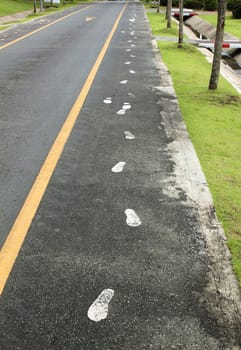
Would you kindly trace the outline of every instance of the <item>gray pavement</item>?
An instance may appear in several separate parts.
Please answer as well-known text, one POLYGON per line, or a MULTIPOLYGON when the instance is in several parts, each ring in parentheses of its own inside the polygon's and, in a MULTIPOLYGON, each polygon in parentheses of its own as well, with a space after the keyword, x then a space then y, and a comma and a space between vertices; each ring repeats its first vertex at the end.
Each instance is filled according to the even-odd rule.
POLYGON ((25 18, 32 13, 33 13, 33 10, 29 10, 27 11, 19 12, 17 13, 5 16, 0 16, 0 25, 3 24, 12 22, 17 21, 18 21, 25 18))
MULTIPOLYGON (((142 4, 130 1, 122 18, 74 128, 47 189, 0 300, 0 349, 77 349, 92 350, 197 349, 232 350, 241 348, 241 331, 240 290, 231 269, 230 258, 222 230, 217 220, 206 181, 182 120, 170 75, 160 58, 153 43, 142 4)), ((27 39, 0 51, 1 93, 1 123, 0 134, 1 166, 0 212, 2 244, 30 188, 47 153, 77 96, 124 2, 114 2, 91 7, 27 39), (87 23, 86 17, 94 19, 87 23)), ((14 32, 9 32, 8 40, 13 40, 14 32)), ((35 28, 23 27, 24 33, 35 28)))

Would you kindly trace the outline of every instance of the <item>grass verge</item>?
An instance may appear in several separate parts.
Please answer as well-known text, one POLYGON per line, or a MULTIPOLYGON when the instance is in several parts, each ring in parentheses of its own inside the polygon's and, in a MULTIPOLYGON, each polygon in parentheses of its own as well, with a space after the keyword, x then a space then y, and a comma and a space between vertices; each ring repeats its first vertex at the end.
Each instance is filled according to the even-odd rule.
MULTIPOLYGON (((177 48, 177 44, 165 41, 158 42, 162 57, 168 68, 171 73, 183 117, 205 174, 212 194, 218 217, 224 228, 228 240, 228 244, 233 258, 233 268, 238 278, 241 286, 241 185, 241 157, 240 153, 241 145, 241 97, 231 85, 224 79, 220 77, 219 87, 217 91, 208 91, 208 85, 211 69, 210 65, 198 50, 194 47, 186 44, 183 49, 177 48)), ((156 28, 156 18, 157 14, 147 13, 151 24, 155 31, 162 32, 162 28, 165 24, 164 20, 158 21, 160 27, 156 28)))
MULTIPOLYGON (((87 2, 91 2, 91 0, 75 0, 72 2, 66 2, 65 6, 62 3, 56 7, 49 7, 45 8, 43 12, 32 13, 23 19, 7 23, 3 24, 5 25, 0 26, 0 31, 2 31, 12 27, 13 25, 27 22, 33 19, 50 14, 51 13, 63 10, 76 5, 84 1, 87 2)), ((33 10, 33 1, 27 0, 22 1, 10 0, 2 0, 8 3, 8 4, 4 9, 4 4, 3 6, 3 10, 1 7, 0 12, 1 14, 1 11, 8 15, 15 13, 20 12, 27 10, 33 10), (23 6, 28 5, 29 5, 29 3, 31 3, 31 7, 27 8, 23 6), (14 5, 16 2, 19 3, 19 7, 14 5), (21 3, 22 7, 20 5, 21 3)), ((37 8, 39 8, 39 3, 37 0, 37 8)))
MULTIPOLYGON (((0 0, 1 1, 0 12, 0 17, 10 15, 19 12, 21 12, 29 10, 33 10, 33 0, 0 0)), ((81 1, 76 0, 72 3, 73 2, 66 3, 66 5, 63 5, 61 0, 61 4, 56 7, 50 7, 45 10, 42 14, 47 14, 49 12, 58 11, 77 4, 81 1)), ((41 7, 39 6, 39 0, 37 2, 37 8, 41 7)), ((40 16, 41 14, 39 13, 38 13, 34 15, 36 16, 40 16)), ((88 0, 81 0, 84 1, 88 2, 88 0)))
MULTIPOLYGON (((239 19, 233 19, 231 15, 227 15, 225 19, 225 32, 229 33, 239 38, 241 38, 241 20, 239 19)), ((217 19, 217 13, 215 12, 207 14, 200 14, 200 17, 207 21, 216 27, 217 19)))
POLYGON ((172 37, 177 37, 178 35, 178 27, 173 22, 172 28, 166 28, 166 24, 165 15, 160 13, 155 12, 151 11, 150 13, 147 9, 148 16, 151 22, 152 31, 153 35, 157 36, 172 37))
POLYGON ((33 8, 33 1, 25 0, 19 0, 21 1, 13 0, 1 0, 0 12, 0 16, 5 16, 19 12, 30 10, 33 8))

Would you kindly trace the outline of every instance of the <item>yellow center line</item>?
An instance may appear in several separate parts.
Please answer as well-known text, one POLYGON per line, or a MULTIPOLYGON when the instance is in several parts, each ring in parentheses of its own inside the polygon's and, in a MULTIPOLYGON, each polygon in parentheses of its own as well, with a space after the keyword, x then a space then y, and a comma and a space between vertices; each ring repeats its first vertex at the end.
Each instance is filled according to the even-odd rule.
POLYGON ((92 6, 92 5, 86 7, 69 14, 54 21, 33 31, 18 38, 12 41, 1 46, 0 45, 0 50, 1 50, 14 44, 18 42, 23 40, 24 39, 49 27, 71 16, 75 15, 75 14, 87 9, 88 8, 92 6))
POLYGON ((67 141, 75 124, 87 96, 100 66, 102 62, 122 16, 128 4, 125 4, 118 17, 108 37, 97 58, 95 63, 90 72, 80 93, 68 115, 46 158, 34 183, 5 241, 0 252, 0 295, 1 295, 7 282, 7 281, 26 236, 46 189, 67 141))

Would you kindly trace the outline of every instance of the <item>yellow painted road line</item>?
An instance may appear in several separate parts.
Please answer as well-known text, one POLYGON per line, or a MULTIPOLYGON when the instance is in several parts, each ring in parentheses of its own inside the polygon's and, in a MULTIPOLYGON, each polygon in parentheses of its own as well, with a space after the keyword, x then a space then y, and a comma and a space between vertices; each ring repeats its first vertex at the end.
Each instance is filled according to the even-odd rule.
POLYGON ((92 6, 92 5, 86 7, 69 14, 54 21, 44 26, 33 31, 18 38, 12 41, 1 46, 0 45, 0 50, 1 50, 10 46, 20 41, 21 41, 26 38, 33 35, 59 22, 84 10, 92 6))
POLYGON ((105 55, 122 16, 128 4, 125 4, 118 17, 107 39, 98 56, 94 65, 91 70, 79 95, 67 117, 45 160, 35 181, 16 219, 14 224, 9 233, 4 243, 0 252, 0 296, 3 291, 23 243, 46 189, 67 141, 75 124, 83 105, 92 85, 96 75, 105 55))

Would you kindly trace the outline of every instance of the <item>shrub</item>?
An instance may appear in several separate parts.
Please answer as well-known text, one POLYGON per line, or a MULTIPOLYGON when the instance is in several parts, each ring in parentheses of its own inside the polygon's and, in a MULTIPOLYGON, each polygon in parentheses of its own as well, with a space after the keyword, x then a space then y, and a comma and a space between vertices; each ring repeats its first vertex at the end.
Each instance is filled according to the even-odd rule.
MULTIPOLYGON (((194 9, 201 9, 203 6, 203 1, 201 0, 184 0, 184 7, 194 9)), ((172 7, 179 7, 179 0, 172 0, 172 7)), ((167 6, 167 0, 160 0, 160 5, 163 6, 167 6)))
POLYGON ((236 0, 231 0, 227 1, 227 10, 232 11, 233 7, 234 3, 235 5, 236 0))
POLYGON ((204 9, 208 11, 212 11, 217 10, 217 0, 205 0, 203 1, 204 5, 204 9))
POLYGON ((203 2, 200 0, 184 0, 184 7, 192 9, 202 9, 203 7, 203 2))
MULTIPOLYGON (((178 7, 179 5, 179 0, 172 0, 172 7, 178 7)), ((160 0, 160 5, 163 6, 167 6, 167 0, 160 0)))
POLYGON ((240 19, 241 17, 241 0, 236 0, 233 4, 232 6, 232 10, 233 18, 238 19, 240 19))

